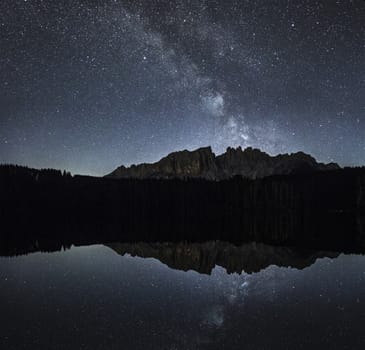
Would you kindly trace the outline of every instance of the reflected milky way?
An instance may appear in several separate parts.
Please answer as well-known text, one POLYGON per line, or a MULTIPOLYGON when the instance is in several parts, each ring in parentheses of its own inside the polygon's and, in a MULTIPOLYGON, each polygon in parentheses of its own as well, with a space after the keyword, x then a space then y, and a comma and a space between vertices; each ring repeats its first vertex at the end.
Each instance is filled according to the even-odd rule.
POLYGON ((0 259, 1 325, 0 336, 5 348, 28 349, 47 348, 51 343, 53 349, 119 349, 123 347, 130 349, 144 349, 148 343, 151 349, 241 349, 244 343, 253 349, 271 349, 276 346, 289 349, 293 342, 306 349, 320 348, 343 349, 346 345, 353 349, 362 349, 365 343, 362 324, 365 320, 365 274, 365 257, 352 255, 342 255, 332 260, 327 258, 319 259, 315 264, 301 270, 271 266, 257 273, 227 274, 224 268, 216 266, 210 275, 173 270, 153 258, 139 258, 128 255, 120 256, 108 247, 99 245, 72 249, 63 252, 49 253, 34 253, 27 256, 0 259))

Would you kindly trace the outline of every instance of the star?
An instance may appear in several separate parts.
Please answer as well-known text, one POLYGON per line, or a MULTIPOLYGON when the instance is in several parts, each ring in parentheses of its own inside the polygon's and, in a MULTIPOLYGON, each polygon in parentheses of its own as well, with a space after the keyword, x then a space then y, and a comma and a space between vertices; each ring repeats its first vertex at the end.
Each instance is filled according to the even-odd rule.
POLYGON ((320 162, 330 158, 343 165, 365 165, 365 140, 361 126, 364 119, 364 109, 361 94, 364 88, 362 79, 365 50, 361 35, 365 30, 365 6, 360 2, 342 2, 318 4, 314 1, 278 2, 242 1, 174 1, 151 0, 147 2, 130 0, 97 2, 76 0, 67 5, 63 2, 2 0, 1 4, 0 69, 3 89, 0 94, 0 140, 12 140, 11 146, 0 148, 0 162, 21 164, 41 168, 63 168, 78 173, 103 176, 122 164, 153 162, 170 152, 210 145, 218 155, 229 146, 255 147, 272 154, 302 151, 312 154, 320 162), (147 142, 154 135, 153 142, 147 142))

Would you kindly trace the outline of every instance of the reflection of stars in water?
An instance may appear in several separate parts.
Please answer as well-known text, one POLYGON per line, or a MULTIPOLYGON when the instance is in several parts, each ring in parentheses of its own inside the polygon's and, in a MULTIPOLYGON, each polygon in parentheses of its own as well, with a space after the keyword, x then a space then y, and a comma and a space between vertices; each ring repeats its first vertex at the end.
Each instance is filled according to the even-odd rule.
MULTIPOLYGON (((332 312, 342 313, 346 311, 347 303, 335 301, 343 292, 344 282, 344 275, 333 277, 333 271, 339 271, 333 265, 343 266, 336 260, 326 258, 318 259, 316 264, 309 266, 302 270, 280 267, 272 265, 257 273, 227 274, 225 269, 217 266, 212 271, 210 287, 215 297, 202 315, 202 330, 208 332, 211 343, 218 343, 227 336, 227 331, 232 328, 237 320, 241 322, 246 319, 268 317, 268 312, 273 312, 271 323, 278 312, 289 312, 285 317, 285 322, 290 322, 290 305, 298 306, 304 316, 307 311, 304 306, 307 302, 316 305, 327 305, 331 307, 332 312), (335 291, 327 288, 333 283, 339 287, 335 291)), ((357 306, 360 302, 360 298, 356 297, 353 301, 357 306)))
POLYGON ((214 305, 211 309, 207 310, 207 311, 203 316, 202 323, 200 324, 204 327, 205 326, 209 328, 219 328, 223 325, 224 319, 224 312, 223 305, 214 305))
MULTIPOLYGON (((73 248, 67 252, 47 254, 33 254, 12 259, 0 258, 0 281, 3 298, 0 302, 3 317, 8 320, 0 328, 0 338, 8 343, 5 349, 36 348, 47 348, 48 337, 44 338, 44 329, 50 331, 60 342, 62 348, 93 348, 96 340, 106 348, 121 346, 130 349, 154 349, 240 349, 250 343, 255 349, 290 348, 299 339, 301 348, 314 349, 319 340, 324 345, 320 348, 345 348, 362 349, 365 341, 362 324, 364 317, 362 300, 365 290, 364 256, 341 256, 336 260, 320 259, 313 265, 301 270, 271 266, 257 273, 227 274, 224 268, 216 267, 210 275, 203 275, 193 271, 185 272, 171 269, 155 259, 133 258, 127 255, 119 256, 105 247, 95 247, 73 248), (37 309, 36 322, 24 322, 24 310, 37 309), (80 341, 82 345, 68 343, 71 336, 80 341), (14 331, 21 332, 22 337, 7 336, 14 331), (20 301, 25 305, 21 308, 13 307, 20 301), (275 290, 275 300, 271 299, 275 290)), ((35 316, 31 313, 27 316, 31 319, 35 316)))
POLYGON ((240 274, 235 273, 231 274, 227 274, 225 269, 221 267, 217 266, 212 270, 212 278, 217 279, 217 288, 220 288, 223 292, 225 300, 232 304, 236 302, 243 303, 245 298, 248 294, 249 290, 251 275, 247 274, 243 272, 240 274))
POLYGON ((226 317, 226 310, 233 306, 243 306, 245 299, 249 294, 250 280, 251 276, 245 273, 239 274, 235 273, 231 274, 227 274, 224 268, 217 266, 212 271, 211 277, 214 281, 214 289, 219 302, 212 305, 203 313, 200 327, 217 330, 221 330, 224 328, 224 324, 226 317))

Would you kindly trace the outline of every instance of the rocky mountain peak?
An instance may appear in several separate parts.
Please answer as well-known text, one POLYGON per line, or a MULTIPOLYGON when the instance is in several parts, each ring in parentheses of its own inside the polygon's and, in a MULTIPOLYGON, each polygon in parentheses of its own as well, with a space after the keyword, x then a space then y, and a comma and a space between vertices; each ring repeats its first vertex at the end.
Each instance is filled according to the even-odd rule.
POLYGON ((236 148, 228 147, 225 153, 216 156, 209 145, 192 151, 185 150, 174 152, 164 157, 158 162, 150 164, 145 163, 129 167, 121 166, 106 177, 115 178, 136 178, 140 179, 155 178, 159 179, 182 178, 202 178, 212 180, 218 180, 227 179, 237 175, 250 178, 261 178, 272 175, 297 173, 339 169, 338 165, 333 163, 327 164, 317 163, 313 157, 303 152, 299 152, 290 154, 280 154, 276 156, 272 156, 258 149, 250 147, 243 150, 240 146, 236 148))

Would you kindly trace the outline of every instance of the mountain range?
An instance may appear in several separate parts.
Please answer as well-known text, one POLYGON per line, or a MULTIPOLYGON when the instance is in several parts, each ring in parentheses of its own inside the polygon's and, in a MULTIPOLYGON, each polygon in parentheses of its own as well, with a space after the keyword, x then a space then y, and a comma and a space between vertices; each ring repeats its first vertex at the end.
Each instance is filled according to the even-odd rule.
POLYGON ((301 173, 306 173, 316 171, 335 170, 340 168, 338 164, 334 163, 325 164, 317 162, 312 156, 302 152, 272 156, 260 150, 249 147, 243 150, 241 147, 236 148, 228 147, 225 153, 217 156, 213 153, 211 147, 205 147, 191 151, 185 150, 171 153, 155 163, 144 163, 127 167, 122 165, 106 176, 106 177, 119 179, 123 178, 146 179, 172 179, 176 178, 180 179, 197 178, 217 181, 231 178, 235 176, 240 176, 252 179, 275 175, 281 175, 301 173))

